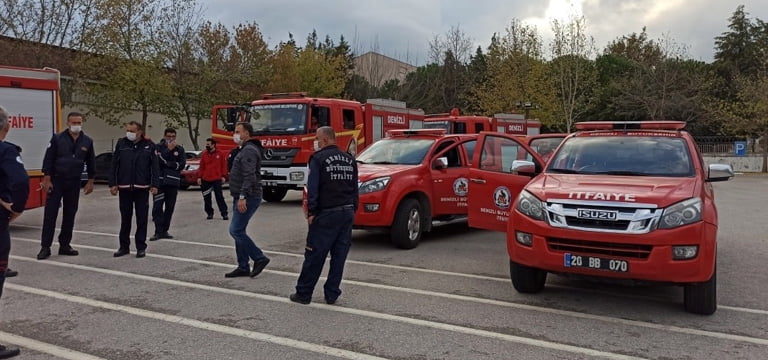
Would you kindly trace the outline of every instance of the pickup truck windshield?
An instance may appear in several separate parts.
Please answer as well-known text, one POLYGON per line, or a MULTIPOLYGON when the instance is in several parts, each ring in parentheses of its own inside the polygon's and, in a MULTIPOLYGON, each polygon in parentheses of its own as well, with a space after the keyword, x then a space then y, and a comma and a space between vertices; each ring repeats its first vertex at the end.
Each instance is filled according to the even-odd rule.
POLYGON ((420 164, 436 140, 430 139, 389 139, 385 138, 376 142, 357 156, 357 162, 365 164, 392 164, 413 165, 420 164))
POLYGON ((546 173, 598 175, 651 176, 670 177, 688 177, 694 175, 693 162, 686 143, 684 139, 679 137, 627 136, 582 136, 568 139, 550 161, 546 173))

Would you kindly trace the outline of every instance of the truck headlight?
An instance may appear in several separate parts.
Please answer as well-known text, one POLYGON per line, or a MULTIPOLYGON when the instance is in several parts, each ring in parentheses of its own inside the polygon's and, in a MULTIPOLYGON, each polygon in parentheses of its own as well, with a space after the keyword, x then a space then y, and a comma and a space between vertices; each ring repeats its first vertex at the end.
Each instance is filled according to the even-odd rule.
POLYGON ((670 206, 664 210, 658 227, 662 229, 670 229, 689 224, 700 221, 702 219, 701 212, 702 202, 700 198, 692 198, 670 206))
POLYGON ((188 165, 187 165, 185 170, 189 171, 193 171, 198 170, 199 166, 200 165, 194 164, 190 164, 188 165))
POLYGON ((522 191, 519 197, 517 202, 516 209, 527 216, 536 220, 544 220, 544 213, 543 204, 540 200, 530 193, 526 191, 522 191))
POLYGON ((390 181, 390 177, 380 177, 364 182, 359 185, 359 194, 369 193, 384 190, 390 181))

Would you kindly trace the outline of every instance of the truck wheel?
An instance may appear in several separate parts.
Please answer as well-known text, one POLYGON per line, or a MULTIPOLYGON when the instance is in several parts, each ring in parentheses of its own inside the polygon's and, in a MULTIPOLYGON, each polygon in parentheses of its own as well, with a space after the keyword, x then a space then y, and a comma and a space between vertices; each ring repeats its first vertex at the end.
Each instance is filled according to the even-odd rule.
POLYGON ((716 271, 708 281, 701 283, 696 283, 686 284, 684 287, 684 303, 686 311, 697 314, 706 315, 712 315, 717 309, 716 284, 716 271))
POLYGON ((287 193, 288 189, 283 187, 268 186, 263 188, 263 199, 268 202, 280 202, 284 198, 287 193))
POLYGON ((510 275, 513 286, 519 293, 537 293, 543 290, 546 281, 547 273, 546 271, 530 267, 510 261, 510 275))
POLYGON ((415 199, 405 199, 399 206, 393 223, 391 229, 391 239, 394 245, 403 249, 412 249, 417 247, 422 236, 423 228, 420 202, 415 199))

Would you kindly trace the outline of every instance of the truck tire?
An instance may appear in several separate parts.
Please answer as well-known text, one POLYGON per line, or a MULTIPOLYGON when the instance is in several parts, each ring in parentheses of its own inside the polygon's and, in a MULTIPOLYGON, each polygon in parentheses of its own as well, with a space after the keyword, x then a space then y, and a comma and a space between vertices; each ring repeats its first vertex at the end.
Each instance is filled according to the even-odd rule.
POLYGON ((268 202, 281 202, 287 193, 288 189, 283 187, 268 186, 263 188, 263 199, 268 202))
POLYGON ((693 283, 684 285, 684 300, 685 310, 691 313, 706 315, 714 314, 717 309, 716 282, 716 271, 708 281, 701 283, 693 283))
POLYGON ((418 246, 423 233, 423 217, 420 203, 415 199, 409 198, 403 200, 398 207, 391 229, 391 241, 397 247, 403 249, 412 249, 418 246))
POLYGON ((537 293, 542 291, 545 285, 547 274, 547 272, 543 270, 530 267, 510 261, 510 275, 513 286, 519 293, 537 293))

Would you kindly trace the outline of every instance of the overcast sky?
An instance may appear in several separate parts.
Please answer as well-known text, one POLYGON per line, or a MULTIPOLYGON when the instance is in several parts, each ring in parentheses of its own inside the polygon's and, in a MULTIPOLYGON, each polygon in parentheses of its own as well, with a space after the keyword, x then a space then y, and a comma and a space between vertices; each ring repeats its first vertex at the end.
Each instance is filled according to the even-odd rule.
POLYGON ((319 36, 329 35, 336 41, 342 33, 353 46, 353 50, 359 54, 378 48, 378 52, 417 65, 423 65, 427 60, 428 41, 435 36, 443 34, 453 26, 459 26, 476 45, 487 46, 493 33, 504 33, 511 20, 517 18, 530 25, 535 25, 547 45, 551 38, 550 19, 555 18, 565 19, 571 13, 583 14, 588 22, 588 33, 593 36, 600 51, 612 40, 620 36, 638 32, 645 26, 650 37, 656 39, 667 33, 678 43, 687 45, 691 58, 710 62, 713 58, 714 37, 727 30, 728 20, 739 4, 743 4, 750 17, 768 21, 768 0, 550 0, 476 0, 472 1, 452 0, 391 0, 381 1, 358 0, 201 0, 209 20, 230 25, 247 22, 257 22, 267 40, 272 46, 287 39, 290 32, 302 46, 307 34, 316 29, 319 36))

